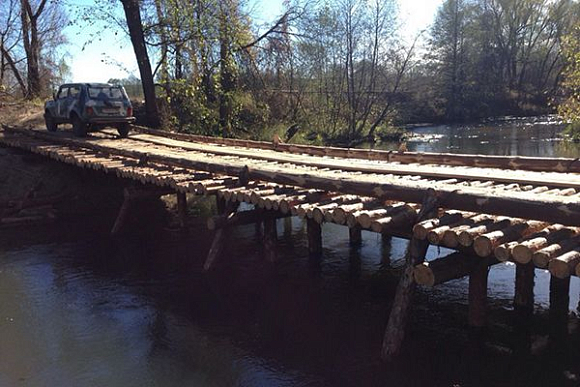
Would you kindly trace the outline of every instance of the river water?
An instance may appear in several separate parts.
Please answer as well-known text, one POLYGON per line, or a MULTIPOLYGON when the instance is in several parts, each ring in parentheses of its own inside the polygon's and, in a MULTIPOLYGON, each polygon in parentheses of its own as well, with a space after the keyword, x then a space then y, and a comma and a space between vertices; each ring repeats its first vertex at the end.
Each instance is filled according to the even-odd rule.
MULTIPOLYGON (((0 386, 439 386, 578 385, 580 378, 580 334, 574 313, 570 321, 570 336, 566 347, 551 348, 547 339, 548 328, 549 274, 536 269, 535 288, 536 310, 529 322, 532 334, 532 355, 522 357, 513 351, 516 328, 512 325, 513 265, 504 264, 491 267, 489 285, 489 327, 484 342, 475 343, 466 328, 467 280, 456 280, 432 289, 418 289, 404 351, 398 362, 386 366, 378 360, 382 336, 407 242, 396 238, 384 241, 375 234, 364 232, 362 247, 350 248, 347 229, 328 224, 323 227, 324 250, 322 260, 308 260, 304 222, 295 218, 278 221, 279 263, 274 266, 263 262, 260 241, 254 226, 239 227, 229 238, 219 268, 207 276, 200 271, 212 237, 202 223, 187 234, 170 229, 159 219, 150 219, 135 232, 116 239, 108 235, 115 214, 96 210, 93 218, 23 230, 0 230, 0 386)), ((409 150, 448 152, 579 157, 579 147, 556 140, 560 127, 548 120, 513 120, 480 126, 416 128, 420 137, 408 141, 409 150)), ((570 311, 580 313, 578 278, 571 279, 570 311)), ((207 213, 212 204, 206 199, 190 211, 207 213)), ((447 254, 444 249, 430 248, 428 259, 447 254)))

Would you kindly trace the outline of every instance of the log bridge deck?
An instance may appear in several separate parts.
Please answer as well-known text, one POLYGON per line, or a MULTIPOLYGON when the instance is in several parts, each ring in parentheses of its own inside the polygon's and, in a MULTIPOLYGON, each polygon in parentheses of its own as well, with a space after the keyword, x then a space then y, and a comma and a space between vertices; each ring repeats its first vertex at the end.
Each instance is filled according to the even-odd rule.
MULTIPOLYGON (((276 218, 295 215, 306 220, 310 254, 315 255, 322 253, 321 226, 325 221, 348 226, 352 244, 360 243, 362 230, 411 239, 404 269, 397 291, 383 342, 382 358, 389 359, 399 351, 415 284, 432 286, 469 275, 469 325, 476 328, 485 326, 488 266, 511 260, 516 263, 515 309, 532 312, 533 306, 534 268, 548 269, 551 274, 551 298, 553 314, 567 315, 570 276, 580 276, 580 159, 514 157, 396 152, 311 146, 216 138, 164 132, 139 127, 129 138, 121 139, 106 131, 91 134, 86 138, 76 138, 66 131, 51 133, 41 130, 3 126, 0 132, 0 144, 23 149, 69 164, 114 174, 120 178, 162 188, 166 192, 176 192, 182 221, 185 222, 186 194, 215 195, 221 214, 208 220, 208 227, 217 232, 203 269, 210 270, 218 259, 223 235, 230 226, 255 222, 264 222, 265 255, 270 260, 275 262, 276 218), (425 252, 430 244, 457 250, 454 254, 428 262, 424 261, 425 252), (253 203, 255 210, 236 212, 239 202, 253 203)), ((134 193, 126 189, 126 200, 112 231, 119 231, 129 201, 134 193)))

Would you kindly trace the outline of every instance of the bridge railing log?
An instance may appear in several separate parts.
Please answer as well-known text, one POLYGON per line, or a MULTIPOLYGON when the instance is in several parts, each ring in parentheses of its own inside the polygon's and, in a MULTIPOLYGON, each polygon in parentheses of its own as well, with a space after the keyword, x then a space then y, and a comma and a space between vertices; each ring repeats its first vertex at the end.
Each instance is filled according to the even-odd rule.
POLYGON ((183 134, 140 127, 135 127, 138 131, 155 135, 171 137, 179 140, 203 142, 259 149, 277 150, 282 152, 334 157, 389 161, 405 164, 415 163, 420 164, 438 164, 458 166, 488 167, 495 168, 520 170, 541 171, 572 172, 580 173, 580 160, 569 158, 540 158, 520 156, 498 156, 482 155, 405 152, 317 146, 279 143, 260 141, 232 139, 183 134))

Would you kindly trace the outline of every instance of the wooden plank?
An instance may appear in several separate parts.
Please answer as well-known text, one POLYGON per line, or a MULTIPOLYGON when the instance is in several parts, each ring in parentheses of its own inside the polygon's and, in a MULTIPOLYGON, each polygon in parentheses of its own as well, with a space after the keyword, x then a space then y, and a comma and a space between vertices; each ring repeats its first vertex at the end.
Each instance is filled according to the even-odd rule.
MULTIPOLYGON (((229 156, 233 155, 243 157, 276 162, 284 162, 320 168, 330 168, 345 171, 358 171, 366 173, 372 173, 406 175, 418 175, 440 179, 457 178, 472 180, 486 180, 486 185, 491 185, 491 181, 511 183, 546 185, 566 188, 569 195, 571 187, 580 189, 580 176, 574 174, 529 172, 522 176, 521 172, 494 168, 476 166, 450 168, 446 166, 421 164, 423 165, 409 164, 368 162, 364 160, 347 160, 300 154, 284 154, 270 150, 259 152, 249 149, 219 146, 207 144, 201 144, 185 143, 161 137, 150 141, 158 144, 173 147, 180 147, 184 149, 229 156)), ((546 194, 558 194, 562 191, 550 190, 546 187, 546 194)))
POLYGON ((336 157, 391 161, 391 162, 427 164, 440 164, 456 166, 472 166, 519 170, 569 172, 580 173, 580 160, 571 158, 544 158, 520 156, 499 156, 441 153, 405 152, 361 149, 300 145, 247 140, 230 139, 175 133, 150 129, 138 126, 139 131, 165 137, 169 137, 184 141, 193 141, 270 150, 313 155, 323 155, 336 157))
MULTIPOLYGON (((233 162, 228 160, 168 151, 161 154, 132 150, 123 150, 116 147, 103 145, 98 143, 38 133, 32 135, 64 143, 139 159, 145 159, 176 166, 236 176, 245 171, 251 179, 268 181, 277 183, 366 196, 373 196, 383 199, 400 200, 419 203, 425 191, 430 188, 435 188, 442 206, 469 211, 504 215, 517 217, 523 214, 534 219, 570 225, 580 225, 580 203, 571 197, 550 195, 544 197, 524 192, 496 192, 487 189, 474 187, 464 187, 458 188, 449 184, 438 184, 434 182, 408 181, 404 179, 393 179, 387 176, 350 174, 331 171, 310 170, 296 166, 281 166, 277 164, 263 163, 241 166, 239 159, 233 162)), ((118 140, 111 143, 118 144, 118 140)))

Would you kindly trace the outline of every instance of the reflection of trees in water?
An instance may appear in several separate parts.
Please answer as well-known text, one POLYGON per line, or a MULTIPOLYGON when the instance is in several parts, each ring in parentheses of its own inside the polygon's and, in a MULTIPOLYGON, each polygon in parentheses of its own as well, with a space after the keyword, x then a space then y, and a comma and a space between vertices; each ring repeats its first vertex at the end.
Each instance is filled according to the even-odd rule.
MULTIPOLYGON (((479 125, 444 125, 414 129, 414 132, 420 135, 444 135, 440 138, 427 140, 422 142, 412 141, 408 144, 409 151, 424 152, 443 152, 472 154, 505 155, 539 156, 544 157, 578 157, 580 153, 580 145, 567 143, 565 147, 560 146, 566 142, 554 140, 564 127, 557 123, 550 124, 548 119, 540 119, 541 123, 536 123, 538 118, 525 118, 479 125)), ((388 149, 387 145, 382 147, 384 149, 388 149)))

